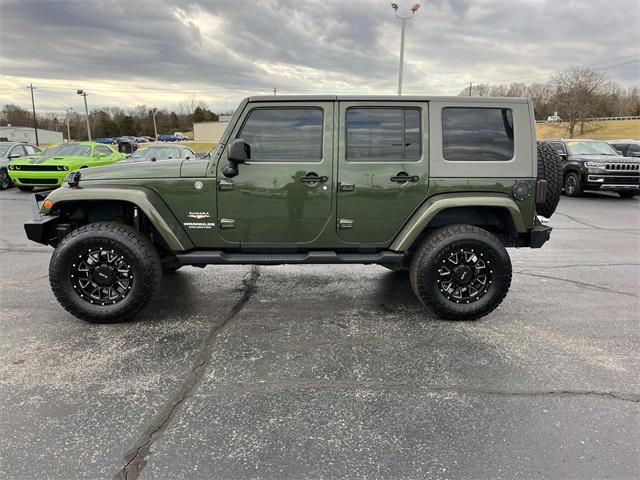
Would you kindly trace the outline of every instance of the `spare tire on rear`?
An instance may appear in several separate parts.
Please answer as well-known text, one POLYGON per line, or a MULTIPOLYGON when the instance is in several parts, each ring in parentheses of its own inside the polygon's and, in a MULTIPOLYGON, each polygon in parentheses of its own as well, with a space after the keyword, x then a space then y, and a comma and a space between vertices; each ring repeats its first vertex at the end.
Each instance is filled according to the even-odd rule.
POLYGON ((547 184, 545 200, 541 203, 536 203, 536 210, 539 215, 550 218, 554 212, 558 204, 561 195, 562 187, 562 166, 560 157, 548 143, 544 142, 537 142, 537 176, 538 180, 545 180, 547 184))

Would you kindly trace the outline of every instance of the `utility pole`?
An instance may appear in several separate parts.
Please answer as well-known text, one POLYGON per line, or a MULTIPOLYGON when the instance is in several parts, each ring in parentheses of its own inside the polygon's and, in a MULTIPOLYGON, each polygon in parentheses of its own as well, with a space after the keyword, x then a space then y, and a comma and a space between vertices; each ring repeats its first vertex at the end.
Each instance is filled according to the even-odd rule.
POLYGON ((470 82, 469 89, 469 96, 472 96, 472 82, 470 82))
POLYGON ((28 87, 31 91, 32 104, 33 114, 33 122, 35 134, 35 137, 36 145, 39 146, 38 131, 37 126, 37 122, 35 106, 34 95, 34 90, 35 88, 31 83, 29 87, 28 87))
POLYGON ((82 96, 84 97, 84 101, 86 117, 87 129, 88 141, 91 141, 91 137, 90 124, 88 108, 87 103, 87 93, 81 89, 77 89, 77 94, 82 96))
POLYGON ((402 94, 403 71, 404 57, 404 44, 406 25, 407 20, 411 19, 415 13, 419 10, 420 4, 417 3, 412 6, 410 10, 412 15, 406 17, 402 16, 397 13, 399 8, 396 3, 391 3, 391 6, 394 11, 394 15, 401 20, 401 31, 400 54, 399 66, 398 87, 398 95, 402 94))
POLYGON ((158 139, 157 126, 156 122, 156 118, 157 108, 154 107, 151 111, 153 120, 154 130, 155 140, 157 143, 158 139))
POLYGON ((277 89, 274 85, 273 92, 274 96, 278 95, 277 94, 277 89))
POLYGON ((74 109, 71 107, 66 109, 66 115, 65 120, 66 118, 67 133, 67 140, 68 142, 71 141, 70 132, 69 112, 69 111, 74 109))

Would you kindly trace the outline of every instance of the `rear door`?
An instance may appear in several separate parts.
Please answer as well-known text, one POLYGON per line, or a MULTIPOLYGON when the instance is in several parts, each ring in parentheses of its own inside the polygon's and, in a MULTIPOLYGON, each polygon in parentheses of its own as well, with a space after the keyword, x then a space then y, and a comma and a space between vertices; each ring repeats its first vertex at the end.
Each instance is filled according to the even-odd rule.
POLYGON ((363 102, 339 102, 339 157, 338 162, 337 225, 339 237, 344 241, 362 244, 384 244, 390 242, 413 212, 426 197, 428 188, 428 102, 363 102))
POLYGON ((250 160, 238 166, 238 175, 227 179, 222 172, 227 162, 224 151, 217 167, 218 185, 218 226, 221 236, 227 241, 258 248, 276 244, 308 244, 318 237, 329 221, 332 207, 332 193, 335 183, 332 172, 333 164, 333 102, 261 102, 248 105, 234 128, 230 139, 242 139, 250 145, 251 153, 250 160))

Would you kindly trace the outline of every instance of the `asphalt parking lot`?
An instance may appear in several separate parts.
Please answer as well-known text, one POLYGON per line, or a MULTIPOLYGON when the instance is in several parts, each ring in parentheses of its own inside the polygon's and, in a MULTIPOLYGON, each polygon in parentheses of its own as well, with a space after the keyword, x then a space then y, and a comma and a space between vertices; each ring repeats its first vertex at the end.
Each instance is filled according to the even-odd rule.
POLYGON ((563 197, 551 224, 555 228, 550 242, 541 250, 510 250, 515 272, 511 291, 498 311, 473 323, 443 322, 430 317, 417 302, 405 277, 375 266, 189 267, 164 278, 160 296, 135 322, 119 325, 91 325, 71 317, 57 303, 48 287, 47 264, 52 250, 26 241, 21 223, 30 216, 29 195, 14 189, 0 192, 1 329, 0 342, 0 479, 138 478, 143 479, 213 478, 585 478, 633 479, 640 477, 640 364, 639 360, 640 266, 640 199, 622 200, 613 195, 593 195, 577 199, 563 197))

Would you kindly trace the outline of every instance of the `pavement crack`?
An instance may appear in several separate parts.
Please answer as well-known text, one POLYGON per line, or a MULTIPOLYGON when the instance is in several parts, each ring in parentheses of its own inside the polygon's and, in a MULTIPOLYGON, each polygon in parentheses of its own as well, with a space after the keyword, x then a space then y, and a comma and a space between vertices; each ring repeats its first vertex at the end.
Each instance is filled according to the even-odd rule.
POLYGON ((135 443, 124 455, 124 466, 113 476, 114 480, 134 480, 138 478, 146 464, 150 449, 155 442, 162 434, 173 418, 179 406, 191 397, 203 378, 207 365, 211 359, 217 339, 222 330, 236 317, 255 293, 260 272, 258 266, 253 266, 248 274, 243 278, 241 287, 242 295, 219 324, 212 326, 207 335, 198 354, 192 364, 181 387, 162 407, 149 425, 135 443))
POLYGON ((605 230, 605 229, 599 226, 592 224, 589 223, 578 218, 561 212, 556 211, 555 214, 558 215, 563 216, 577 223, 596 229, 601 230, 605 230))
POLYGON ((588 390, 513 390, 494 388, 469 387, 460 385, 440 386, 428 384, 423 384, 395 382, 356 381, 344 380, 305 379, 276 382, 268 382, 230 388, 230 390, 241 393, 253 393, 263 391, 274 391, 294 389, 335 389, 356 390, 360 389, 375 390, 408 391, 443 393, 453 393, 479 395, 513 397, 595 397, 627 402, 640 403, 640 393, 631 393, 588 390))
POLYGON ((570 283, 583 288, 609 293, 633 297, 634 298, 640 298, 640 296, 632 293, 621 291, 602 286, 565 278, 548 275, 533 273, 526 271, 514 271, 514 273, 523 275, 554 280, 570 283))

